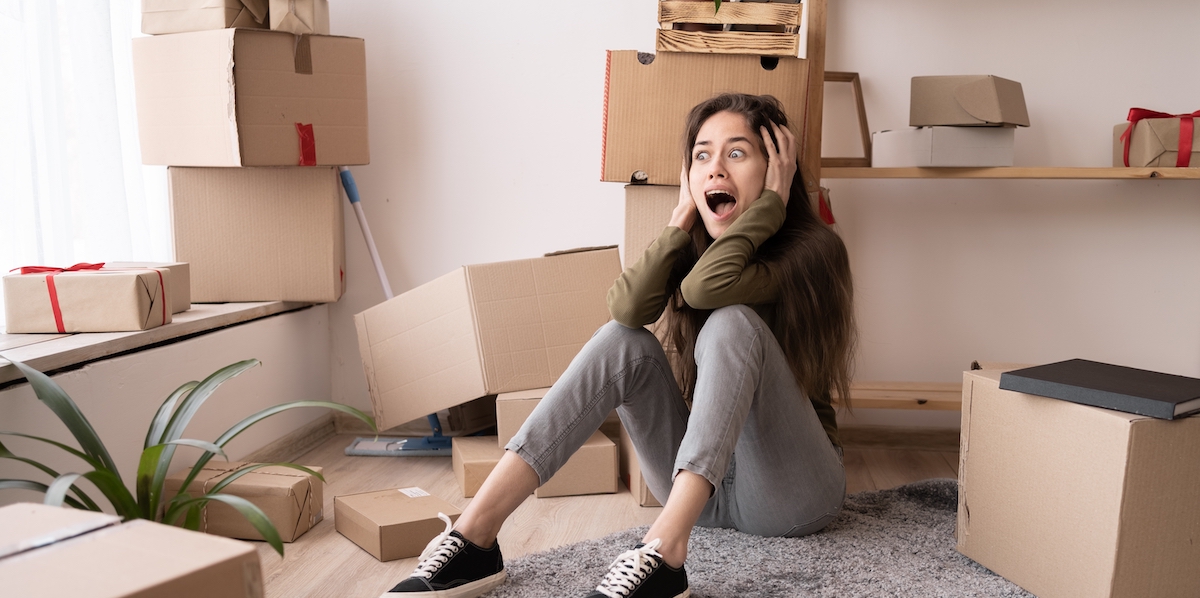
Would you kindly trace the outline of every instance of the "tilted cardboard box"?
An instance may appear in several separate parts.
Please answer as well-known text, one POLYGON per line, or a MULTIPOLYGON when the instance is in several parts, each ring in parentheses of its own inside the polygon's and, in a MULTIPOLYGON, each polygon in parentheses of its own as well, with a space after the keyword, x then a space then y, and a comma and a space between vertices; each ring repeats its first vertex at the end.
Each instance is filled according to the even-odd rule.
POLYGON ((960 482, 957 539, 958 551, 1042 598, 1085 596, 1101 598, 1156 596, 1200 597, 1200 542, 1196 541, 1200 519, 1200 416, 1168 421, 999 389, 1000 370, 964 372, 960 458, 960 482))
POLYGON ((965 127, 932 126, 926 127, 875 132, 872 136, 872 167, 1000 167, 1013 165, 1015 129, 1010 127, 965 127))
POLYGON ((1029 126, 1030 122, 1021 83, 989 75, 964 75, 960 76, 933 76, 913 77, 911 81, 910 114, 909 126, 1029 126))
POLYGON ((445 530, 445 523, 436 516, 440 511, 455 522, 462 511, 447 502, 416 487, 384 490, 337 496, 334 500, 334 517, 336 530, 381 561, 387 561, 418 556, 430 541, 445 530))
POLYGON ((452 438, 452 468, 465 498, 473 497, 504 455, 505 451, 502 446, 498 446, 496 436, 463 436, 452 438))
POLYGON ((134 269, 109 269, 11 274, 3 277, 3 287, 6 328, 7 333, 65 333, 141 331, 168 324, 172 321, 171 297, 164 295, 171 287, 171 271, 166 268, 138 268, 134 269))
POLYGON ((236 27, 241 28, 269 28, 268 0, 142 0, 142 32, 148 35, 165 34, 236 27))
POLYGON ((354 316, 360 351, 377 424, 383 430, 485 395, 552 385, 598 328, 610 319, 605 295, 621 271, 616 248, 604 248, 524 260, 465 266, 354 316))
MULTIPOLYGON (((1154 118, 1137 121, 1130 140, 1129 167, 1176 167, 1179 155, 1180 129, 1180 118, 1154 118)), ((1125 141, 1121 138, 1131 124, 1127 122, 1113 126, 1113 167, 1125 167, 1124 151, 1125 141)), ((1200 127, 1194 127, 1189 167, 1200 167, 1200 127)))
MULTIPOLYGON (((258 469, 243 475, 222 489, 222 493, 244 498, 262 509, 275 527, 283 542, 292 542, 323 519, 323 481, 304 472, 289 467, 273 466, 258 469)), ((262 541, 262 536, 244 516, 229 505, 214 501, 207 504, 202 510, 200 531, 226 537, 262 541)), ((201 496, 232 473, 253 464, 242 462, 213 462, 207 464, 188 487, 187 492, 193 497, 201 496)), ((183 482, 192 469, 188 467, 168 477, 164 483, 163 494, 169 499, 181 491, 183 482)), ((312 470, 322 473, 322 467, 312 466, 312 470)))
POLYGON ((132 41, 138 123, 143 163, 176 166, 333 166, 369 163, 365 49, 363 39, 246 29, 225 29, 136 38, 132 41))

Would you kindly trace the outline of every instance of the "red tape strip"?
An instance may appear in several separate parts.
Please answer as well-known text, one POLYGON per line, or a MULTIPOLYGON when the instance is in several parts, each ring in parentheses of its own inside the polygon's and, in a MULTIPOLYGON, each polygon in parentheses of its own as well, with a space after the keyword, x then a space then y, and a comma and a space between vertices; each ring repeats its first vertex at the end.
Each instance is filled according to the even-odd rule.
POLYGON ((315 143, 315 138, 312 124, 304 124, 296 122, 295 125, 299 139, 301 155, 298 166, 317 166, 315 143))

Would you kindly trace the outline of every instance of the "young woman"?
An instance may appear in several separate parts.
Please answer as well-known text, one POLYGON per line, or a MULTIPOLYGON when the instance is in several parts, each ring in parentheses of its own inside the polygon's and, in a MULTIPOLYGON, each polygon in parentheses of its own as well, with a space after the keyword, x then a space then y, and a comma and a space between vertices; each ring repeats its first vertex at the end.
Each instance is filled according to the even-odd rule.
POLYGON ((688 116, 679 201, 666 228, 635 265, 625 270, 607 294, 613 321, 602 327, 582 350, 506 448, 507 452, 457 522, 430 544, 413 574, 384 595, 393 598, 464 598, 478 596, 503 582, 505 574, 496 536, 505 520, 540 484, 548 480, 616 408, 635 445, 648 486, 665 506, 639 545, 619 556, 590 597, 682 598, 691 595, 683 567, 693 526, 727 527, 762 536, 799 536, 820 530, 836 517, 845 497, 845 478, 831 393, 847 396, 855 334, 848 256, 840 238, 816 218, 797 173, 797 145, 779 102, 774 97, 724 94, 696 106, 688 116), (670 360, 656 336, 644 329, 666 311, 667 345, 676 349, 677 359, 670 360))

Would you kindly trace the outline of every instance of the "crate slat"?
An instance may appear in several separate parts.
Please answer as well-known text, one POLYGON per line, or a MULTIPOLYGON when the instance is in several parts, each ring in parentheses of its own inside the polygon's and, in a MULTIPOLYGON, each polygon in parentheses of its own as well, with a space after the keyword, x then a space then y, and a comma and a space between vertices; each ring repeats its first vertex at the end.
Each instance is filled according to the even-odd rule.
POLYGON ((656 37, 656 47, 657 51, 704 53, 730 53, 753 54, 768 56, 796 56, 798 52, 799 37, 795 34, 762 32, 697 32, 663 29, 658 29, 656 37))
POLYGON ((672 23, 692 23, 799 26, 801 22, 802 4, 777 3, 722 2, 720 10, 715 12, 713 2, 692 2, 673 0, 659 1, 659 22, 664 24, 664 28, 669 29, 672 23))

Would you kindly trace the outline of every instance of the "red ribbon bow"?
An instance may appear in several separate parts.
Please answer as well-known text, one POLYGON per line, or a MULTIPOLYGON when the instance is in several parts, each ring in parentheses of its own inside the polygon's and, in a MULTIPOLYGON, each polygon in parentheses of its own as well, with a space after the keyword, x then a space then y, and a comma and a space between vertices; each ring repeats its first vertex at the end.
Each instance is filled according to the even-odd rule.
MULTIPOLYGON (((79 263, 66 268, 39 266, 28 266, 14 269, 9 271, 19 270, 21 275, 45 273, 48 293, 58 332, 62 334, 66 332, 54 278, 58 273, 83 271, 87 270, 96 271, 103 269, 104 263, 79 263)), ((158 271, 162 308, 162 321, 165 325, 167 316, 166 291, 161 271, 158 271)))
POLYGON ((1120 138, 1124 143, 1124 163, 1125 167, 1130 167, 1129 156, 1132 136, 1132 132, 1138 121, 1145 119, 1164 118, 1181 118, 1180 124, 1178 153, 1176 167, 1189 167, 1193 144, 1194 118, 1200 116, 1200 110, 1189 114, 1181 114, 1175 115, 1139 108, 1131 108, 1127 120, 1131 123, 1120 138))
POLYGON ((19 270, 22 275, 26 274, 41 273, 54 273, 69 272, 87 270, 100 270, 104 265, 104 263, 98 263, 94 264, 88 263, 79 263, 66 268, 39 266, 28 266, 19 268, 15 268, 11 271, 19 270))

